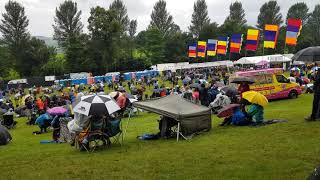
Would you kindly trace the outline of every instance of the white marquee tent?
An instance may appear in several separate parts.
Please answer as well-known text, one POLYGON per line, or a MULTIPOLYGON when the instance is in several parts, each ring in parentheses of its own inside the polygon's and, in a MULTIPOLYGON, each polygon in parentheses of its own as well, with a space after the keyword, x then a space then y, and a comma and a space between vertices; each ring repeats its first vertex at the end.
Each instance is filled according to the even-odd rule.
POLYGON ((291 62, 291 59, 284 55, 269 55, 267 56, 262 56, 248 57, 244 57, 233 63, 236 65, 256 64, 263 61, 263 62, 274 63, 280 63, 291 62))

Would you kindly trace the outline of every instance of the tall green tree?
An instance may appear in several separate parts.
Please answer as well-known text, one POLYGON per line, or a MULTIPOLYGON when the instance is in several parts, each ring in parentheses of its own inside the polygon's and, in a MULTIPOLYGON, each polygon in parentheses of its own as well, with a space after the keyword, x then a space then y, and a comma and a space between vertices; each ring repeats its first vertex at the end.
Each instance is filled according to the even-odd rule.
POLYGON ((217 23, 214 22, 209 24, 204 25, 204 26, 200 32, 199 36, 199 40, 204 40, 206 41, 208 39, 213 39, 217 38, 217 37, 219 33, 219 28, 217 23))
POLYGON ((314 10, 311 15, 308 21, 308 28, 309 28, 313 38, 313 45, 319 45, 320 43, 320 4, 316 5, 314 10))
POLYGON ((230 13, 228 17, 226 18, 225 22, 231 22, 241 26, 245 25, 247 22, 247 20, 245 18, 245 11, 242 6, 242 3, 237 1, 233 3, 232 2, 229 8, 230 9, 230 13))
POLYGON ((114 10, 116 14, 116 19, 119 23, 121 26, 121 34, 122 34, 129 30, 130 21, 127 13, 127 9, 122 0, 114 0, 109 7, 110 10, 114 10))
POLYGON ((94 63, 97 67, 96 71, 101 74, 113 69, 119 58, 121 54, 120 41, 119 39, 121 35, 122 31, 122 27, 120 23, 117 18, 117 11, 110 9, 108 10, 104 8, 97 6, 99 7, 92 8, 90 14, 91 14, 88 20, 89 24, 88 28, 90 33, 90 39, 91 39, 89 51, 90 57, 94 63))
POLYGON ((165 58, 165 46, 166 42, 165 39, 162 34, 158 29, 154 28, 149 28, 145 31, 142 31, 138 34, 136 38, 136 42, 138 47, 139 53, 146 57, 146 59, 147 63, 151 65, 154 64, 158 64, 164 62, 165 58))
POLYGON ((282 15, 280 11, 280 7, 277 2, 278 1, 272 0, 268 2, 264 3, 260 9, 260 13, 258 17, 257 25, 256 26, 261 29, 264 29, 265 24, 273 24, 278 25, 280 26, 283 22, 282 15))
POLYGON ((59 8, 56 8, 53 27, 54 29, 54 39, 58 40, 59 45, 65 48, 66 48, 75 40, 80 36, 83 30, 83 25, 81 22, 81 11, 78 11, 77 4, 77 3, 70 0, 67 0, 60 4, 59 8))
POLYGON ((307 21, 310 16, 309 9, 306 3, 304 2, 299 2, 295 4, 290 7, 288 11, 286 19, 292 18, 297 19, 301 19, 303 23, 303 24, 307 23, 307 21))
POLYGON ((130 21, 129 30, 129 35, 132 39, 134 37, 137 31, 137 20, 132 20, 130 21))
POLYGON ((5 45, 8 49, 11 57, 12 63, 19 72, 22 73, 26 67, 24 64, 25 58, 25 50, 27 46, 27 43, 30 38, 29 32, 28 32, 27 28, 29 24, 29 21, 25 13, 24 7, 16 1, 10 1, 5 5, 5 13, 2 14, 3 18, 0 24, 0 31, 3 37, 3 41, 5 45))
POLYGON ((177 32, 170 36, 170 38, 166 39, 165 46, 164 55, 165 57, 163 62, 168 62, 172 63, 183 62, 188 61, 188 57, 187 55, 188 47, 185 45, 187 44, 193 40, 192 35, 187 33, 177 32))
POLYGON ((149 28, 154 29, 158 29, 160 33, 164 36, 168 35, 168 33, 171 29, 174 23, 173 20, 173 18, 169 13, 166 8, 166 2, 163 0, 159 0, 154 6, 151 16, 151 21, 149 27, 149 28))
POLYGON ((191 25, 189 28, 190 32, 192 33, 194 37, 198 38, 201 31, 205 25, 210 23, 210 20, 208 14, 207 5, 205 0, 197 0, 194 5, 194 11, 192 15, 191 25))
POLYGON ((45 64, 53 57, 56 55, 56 49, 52 47, 48 47, 43 40, 40 40, 34 37, 28 42, 28 47, 26 53, 26 60, 23 65, 29 68, 25 68, 24 74, 27 75, 44 75, 40 69, 45 64))

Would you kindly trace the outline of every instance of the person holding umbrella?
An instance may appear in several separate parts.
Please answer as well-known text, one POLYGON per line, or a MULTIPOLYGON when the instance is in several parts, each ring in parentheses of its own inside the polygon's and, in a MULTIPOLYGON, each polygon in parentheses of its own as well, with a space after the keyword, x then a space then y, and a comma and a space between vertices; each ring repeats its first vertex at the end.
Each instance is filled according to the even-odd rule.
POLYGON ((319 117, 319 111, 320 95, 320 71, 317 69, 316 68, 315 74, 313 78, 314 82, 313 87, 314 97, 313 101, 312 112, 310 116, 304 119, 307 121, 314 121, 318 119, 319 117))

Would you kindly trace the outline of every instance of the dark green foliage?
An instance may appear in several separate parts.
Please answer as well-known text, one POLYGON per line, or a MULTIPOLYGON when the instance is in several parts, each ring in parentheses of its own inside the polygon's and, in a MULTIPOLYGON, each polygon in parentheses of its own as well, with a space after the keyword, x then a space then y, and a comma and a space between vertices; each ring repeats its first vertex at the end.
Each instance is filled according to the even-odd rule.
POLYGON ((257 27, 261 29, 264 29, 265 24, 273 24, 280 25, 283 23, 281 11, 280 13, 280 7, 275 0, 272 0, 268 2, 264 3, 260 9, 260 14, 259 14, 257 23, 257 27))
POLYGON ((192 15, 191 25, 189 28, 190 32, 192 33, 194 37, 198 38, 200 33, 205 25, 210 23, 210 19, 208 15, 207 5, 205 0, 197 0, 194 5, 194 11, 192 15))
POLYGON ((54 19, 55 23, 53 26, 54 30, 54 39, 58 41, 59 45, 67 49, 69 45, 81 35, 83 27, 80 16, 81 16, 81 11, 78 11, 77 4, 78 3, 69 0, 65 0, 56 10, 56 15, 54 19))
POLYGON ((153 29, 157 29, 163 36, 167 36, 174 24, 173 19, 173 18, 167 11, 166 6, 166 2, 163 0, 159 0, 155 5, 151 15, 151 21, 149 27, 149 28, 153 29))
POLYGON ((245 18, 245 12, 242 6, 242 3, 237 1, 233 3, 231 3, 230 8, 230 13, 228 17, 226 18, 226 22, 224 23, 228 22, 232 22, 238 25, 243 26, 246 24, 247 20, 245 18))

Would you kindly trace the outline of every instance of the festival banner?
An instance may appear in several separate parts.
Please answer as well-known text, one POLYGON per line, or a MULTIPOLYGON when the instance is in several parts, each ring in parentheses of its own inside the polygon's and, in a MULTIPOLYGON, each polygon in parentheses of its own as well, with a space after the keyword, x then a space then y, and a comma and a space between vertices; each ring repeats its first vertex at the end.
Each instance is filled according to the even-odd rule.
POLYGON ((198 47, 197 48, 198 52, 197 56, 198 54, 198 57, 205 57, 206 55, 206 42, 204 41, 198 41, 198 47))
POLYGON ((197 43, 193 43, 189 45, 188 52, 188 56, 189 58, 193 58, 197 57, 197 52, 196 51, 197 47, 197 43))
POLYGON ((239 54, 241 49, 243 37, 243 34, 234 34, 231 36, 230 45, 230 53, 237 53, 239 54))
POLYGON ((226 55, 228 46, 229 37, 225 36, 219 36, 218 38, 217 53, 217 54, 222 55, 226 55))
POLYGON ((258 47, 259 39, 259 30, 255 29, 248 29, 247 33, 246 48, 247 51, 257 51, 258 47))
POLYGON ((217 48, 217 42, 218 42, 217 40, 209 39, 208 38, 207 51, 207 56, 216 56, 217 48))
POLYGON ((297 44, 297 40, 299 35, 302 28, 302 21, 299 19, 288 19, 287 24, 286 41, 285 43, 288 45, 292 46, 296 46, 297 44))
POLYGON ((279 26, 277 25, 273 25, 267 24, 265 25, 264 36, 264 48, 268 48, 275 49, 276 47, 276 45, 278 37, 279 31, 279 26))

